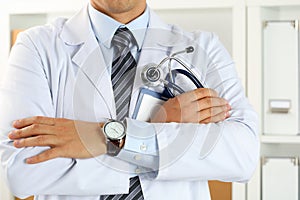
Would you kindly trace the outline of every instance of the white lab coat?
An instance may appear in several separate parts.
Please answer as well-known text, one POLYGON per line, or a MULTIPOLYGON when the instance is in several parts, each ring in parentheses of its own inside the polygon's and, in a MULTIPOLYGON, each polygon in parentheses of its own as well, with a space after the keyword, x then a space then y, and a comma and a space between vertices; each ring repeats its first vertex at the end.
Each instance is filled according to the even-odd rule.
MULTIPOLYGON (((91 200, 99 199, 100 194, 128 193, 129 177, 133 175, 113 168, 96 159, 74 159, 60 158, 34 165, 26 165, 23 160, 45 149, 41 147, 16 149, 7 138, 7 134, 12 129, 11 122, 20 118, 39 115, 54 117, 75 119, 89 121, 98 121, 104 117, 115 116, 114 100, 109 74, 99 47, 88 19, 87 7, 84 7, 79 13, 69 20, 60 19, 50 25, 31 29, 21 34, 12 50, 8 68, 0 94, 0 121, 1 139, 0 150, 2 167, 9 186, 12 192, 19 197, 24 197, 35 194, 37 199, 62 200, 80 199, 91 200)), ((217 90, 222 97, 228 100, 232 108, 231 117, 223 122, 215 124, 153 124, 157 134, 157 140, 159 151, 160 168, 155 176, 151 178, 146 174, 140 175, 145 200, 172 199, 189 199, 210 200, 207 180, 238 181, 243 182, 249 180, 257 164, 259 153, 259 142, 257 128, 257 116, 247 101, 230 56, 214 34, 204 32, 190 33, 185 32, 176 27, 165 24, 151 10, 149 29, 147 33, 138 64, 137 74, 141 72, 143 66, 151 62, 157 63, 168 54, 184 48, 192 42, 196 44, 194 53, 182 56, 190 65, 205 86, 217 90)), ((136 166, 109 156, 103 155, 100 160, 116 166, 125 166, 130 170, 135 169, 136 166)), ((137 75, 134 86, 131 103, 131 114, 133 111, 139 88, 143 85, 139 75, 137 75)), ((134 131, 134 121, 128 124, 134 131)))

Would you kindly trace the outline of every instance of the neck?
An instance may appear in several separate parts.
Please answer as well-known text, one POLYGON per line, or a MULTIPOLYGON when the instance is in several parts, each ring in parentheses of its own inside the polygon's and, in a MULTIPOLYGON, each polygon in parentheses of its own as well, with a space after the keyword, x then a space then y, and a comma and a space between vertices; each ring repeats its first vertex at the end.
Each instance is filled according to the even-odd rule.
POLYGON ((123 24, 127 24, 129 23, 140 16, 141 15, 142 15, 145 9, 144 9, 137 11, 133 13, 125 13, 115 14, 111 14, 103 13, 106 14, 114 19, 119 22, 123 24))
POLYGON ((127 24, 129 23, 140 16, 141 15, 142 15, 146 8, 146 4, 145 2, 140 0, 140 3, 137 3, 133 8, 123 9, 114 9, 112 8, 108 9, 103 6, 97 4, 92 2, 91 3, 94 8, 110 17, 123 24, 127 24))

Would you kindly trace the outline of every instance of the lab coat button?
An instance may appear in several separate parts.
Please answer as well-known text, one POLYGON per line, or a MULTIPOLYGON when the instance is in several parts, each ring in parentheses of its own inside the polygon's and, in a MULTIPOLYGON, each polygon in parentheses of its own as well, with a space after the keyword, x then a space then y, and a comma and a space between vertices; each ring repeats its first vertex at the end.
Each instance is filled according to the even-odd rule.
POLYGON ((141 160, 142 156, 141 158, 141 155, 136 155, 135 154, 134 159, 138 161, 141 160))
POLYGON ((147 150, 147 146, 144 144, 143 143, 140 147, 141 152, 142 151, 146 151, 147 150))
POLYGON ((135 173, 137 174, 141 173, 141 169, 140 168, 136 168, 135 173))

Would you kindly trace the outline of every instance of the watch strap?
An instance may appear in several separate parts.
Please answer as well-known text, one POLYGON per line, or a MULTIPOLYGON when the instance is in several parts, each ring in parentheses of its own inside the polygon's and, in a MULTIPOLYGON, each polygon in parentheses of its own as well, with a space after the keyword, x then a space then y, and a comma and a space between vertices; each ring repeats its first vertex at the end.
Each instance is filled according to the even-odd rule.
POLYGON ((121 150, 121 148, 120 148, 113 143, 112 141, 108 140, 107 143, 107 155, 112 156, 117 156, 121 150))

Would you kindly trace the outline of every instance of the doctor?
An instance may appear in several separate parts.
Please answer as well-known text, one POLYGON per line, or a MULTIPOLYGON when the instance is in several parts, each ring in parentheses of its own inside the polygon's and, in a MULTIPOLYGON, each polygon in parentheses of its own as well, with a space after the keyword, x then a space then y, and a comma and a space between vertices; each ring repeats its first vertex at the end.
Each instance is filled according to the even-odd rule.
POLYGON ((9 64, 0 93, 0 125, 1 135, 0 152, 1 164, 11 191, 17 196, 23 198, 33 195, 38 199, 65 200, 84 199, 88 200, 105 199, 193 199, 210 200, 207 180, 235 181, 244 182, 249 180, 257 164, 259 153, 259 142, 257 128, 257 116, 247 101, 230 56, 214 34, 203 32, 188 33, 175 26, 165 24, 146 6, 146 0, 93 0, 70 20, 59 19, 52 24, 30 29, 20 34, 10 56, 9 64), (135 107, 139 90, 143 85, 139 75, 145 65, 151 62, 158 63, 167 55, 185 48, 192 43, 196 49, 193 55, 185 55, 181 58, 188 62, 206 88, 192 90, 167 101, 153 115, 150 122, 144 122, 130 118, 135 107), (128 43, 126 47, 121 47, 123 43, 128 43), (126 67, 126 72, 119 72, 126 67))

